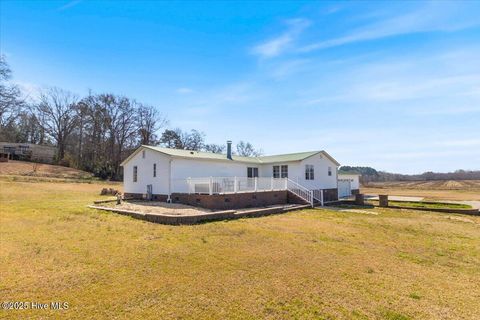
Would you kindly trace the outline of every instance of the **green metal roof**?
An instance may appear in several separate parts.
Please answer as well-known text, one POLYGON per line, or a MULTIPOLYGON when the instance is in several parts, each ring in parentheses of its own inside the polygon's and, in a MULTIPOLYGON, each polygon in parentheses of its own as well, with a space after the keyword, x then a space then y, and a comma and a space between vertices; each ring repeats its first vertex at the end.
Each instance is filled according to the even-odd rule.
POLYGON ((322 152, 320 151, 312 151, 308 152, 305 152, 286 154, 267 156, 262 156, 258 157, 261 163, 272 163, 281 162, 296 161, 300 161, 316 154, 322 152))
POLYGON ((337 161, 324 151, 314 151, 277 155, 253 157, 247 157, 232 155, 232 160, 229 160, 225 154, 178 149, 153 146, 143 145, 139 148, 126 159, 122 162, 122 166, 125 163, 142 148, 147 148, 153 150, 172 156, 176 157, 211 160, 232 161, 247 163, 260 164, 277 163, 295 161, 300 161, 316 154, 321 153, 338 165, 339 165, 337 161))
MULTIPOLYGON (((203 159, 212 160, 219 160, 232 161, 228 160, 226 154, 223 154, 207 152, 188 150, 168 148, 158 147, 144 145, 141 147, 145 147, 169 155, 178 157, 189 158, 203 159)), ((255 163, 259 163, 258 159, 254 157, 245 157, 233 155, 232 158, 234 161, 255 163)))

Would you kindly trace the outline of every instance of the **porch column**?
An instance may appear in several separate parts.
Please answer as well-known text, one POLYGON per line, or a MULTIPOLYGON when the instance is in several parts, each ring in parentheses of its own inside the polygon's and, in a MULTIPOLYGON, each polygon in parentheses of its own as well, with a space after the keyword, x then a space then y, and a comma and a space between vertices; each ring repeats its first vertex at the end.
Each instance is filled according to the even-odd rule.
POLYGON ((254 191, 257 192, 257 188, 258 184, 257 182, 258 178, 256 176, 254 179, 254 191))
POLYGON ((213 178, 211 177, 210 176, 209 183, 209 194, 212 195, 213 193, 213 180, 212 182, 213 178))

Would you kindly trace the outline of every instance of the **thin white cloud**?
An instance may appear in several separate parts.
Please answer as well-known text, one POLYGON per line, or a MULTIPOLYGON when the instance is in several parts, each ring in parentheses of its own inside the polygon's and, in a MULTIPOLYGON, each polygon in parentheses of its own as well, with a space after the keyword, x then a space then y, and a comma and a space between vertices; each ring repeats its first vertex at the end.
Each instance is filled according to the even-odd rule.
POLYGON ((27 82, 20 81, 16 81, 15 83, 21 91, 27 100, 30 100, 35 101, 39 96, 42 90, 42 86, 41 86, 27 82))
POLYGON ((65 4, 57 9, 59 11, 63 11, 71 8, 81 3, 83 1, 81 0, 74 0, 70 1, 65 4))
POLYGON ((450 140, 440 141, 436 142, 436 145, 442 146, 453 147, 471 147, 480 146, 480 139, 459 139, 455 140, 450 140))
POLYGON ((176 93, 181 94, 189 94, 193 92, 194 90, 190 88, 184 87, 180 88, 179 87, 176 91, 176 93))
POLYGON ((480 20, 474 15, 459 13, 459 4, 439 3, 431 2, 417 9, 402 15, 397 15, 367 25, 356 29, 344 36, 318 42, 306 45, 298 49, 299 52, 307 52, 334 47, 351 43, 372 40, 401 35, 415 33, 440 31, 449 32, 480 25, 480 20))
MULTIPOLYGON (((480 58, 480 48, 465 48, 462 54, 450 54, 446 51, 435 54, 428 52, 421 55, 416 54, 364 63, 348 63, 337 68, 334 76, 327 76, 314 77, 309 89, 304 95, 303 105, 316 106, 329 106, 336 104, 362 105, 369 107, 382 104, 408 111, 416 115, 439 115, 475 113, 480 111, 480 58), (466 68, 464 61, 469 61, 466 68)), ((313 69, 312 74, 320 74, 313 69)))
POLYGON ((308 64, 310 60, 306 59, 294 59, 293 60, 285 61, 275 65, 272 69, 270 73, 273 78, 277 80, 285 79, 287 77, 304 69, 307 64, 308 66, 308 64))
POLYGON ((261 57, 266 58, 271 58, 277 56, 286 50, 299 35, 302 31, 308 27, 311 23, 309 20, 300 18, 285 21, 288 26, 287 30, 282 34, 274 38, 260 44, 259 44, 252 49, 252 53, 261 57))

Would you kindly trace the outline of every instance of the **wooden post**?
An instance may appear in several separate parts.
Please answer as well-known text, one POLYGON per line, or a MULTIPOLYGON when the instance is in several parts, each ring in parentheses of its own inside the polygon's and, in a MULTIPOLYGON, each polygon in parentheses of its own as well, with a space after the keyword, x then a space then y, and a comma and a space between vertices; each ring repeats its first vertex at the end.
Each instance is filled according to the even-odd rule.
POLYGON ((358 205, 364 205, 364 194, 360 194, 360 193, 355 195, 355 204, 358 205))
POLYGON ((379 206, 382 207, 388 207, 388 195, 379 195, 379 206))
POLYGON ((117 199, 116 204, 119 205, 121 204, 122 196, 120 193, 117 193, 116 196, 117 199))
POLYGON ((257 182, 258 178, 256 177, 254 177, 254 191, 257 192, 258 184, 257 182))
POLYGON ((209 182, 209 194, 212 195, 213 193, 213 179, 214 178, 210 177, 209 182))
POLYGON ((238 187, 237 177, 235 175, 234 180, 234 193, 237 193, 238 187))

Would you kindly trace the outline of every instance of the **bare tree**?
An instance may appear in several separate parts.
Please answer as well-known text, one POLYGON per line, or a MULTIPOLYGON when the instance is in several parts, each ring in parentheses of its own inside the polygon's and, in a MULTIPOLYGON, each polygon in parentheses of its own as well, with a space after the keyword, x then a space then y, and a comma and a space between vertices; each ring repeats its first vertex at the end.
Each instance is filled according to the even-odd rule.
POLYGON ((9 83, 12 73, 4 57, 5 56, 0 56, 0 140, 15 140, 15 122, 25 106, 25 102, 18 87, 16 85, 9 83))
POLYGON ((263 154, 263 151, 260 149, 256 150, 251 143, 242 141, 240 141, 236 146, 237 153, 238 155, 247 157, 254 156, 259 156, 263 154))
POLYGON ((157 111, 154 107, 140 104, 138 108, 138 125, 137 123, 140 139, 140 144, 145 145, 156 144, 158 138, 156 134, 160 129, 166 126, 168 122, 166 118, 157 111))
POLYGON ((77 123, 77 109, 76 111, 77 98, 71 93, 58 88, 50 88, 50 89, 41 93, 40 97, 40 101, 36 106, 37 118, 43 120, 39 123, 45 131, 55 142, 58 148, 57 159, 60 160, 64 159, 67 142, 77 123))
POLYGON ((198 131, 193 129, 189 132, 183 131, 179 128, 177 128, 172 130, 168 129, 164 131, 160 140, 160 143, 167 147, 172 148, 181 149, 201 151, 204 147, 204 133, 198 131))
POLYGON ((213 144, 207 144, 204 146, 204 150, 208 152, 217 153, 221 153, 225 152, 226 148, 226 146, 224 145, 215 144, 211 143, 213 144))

